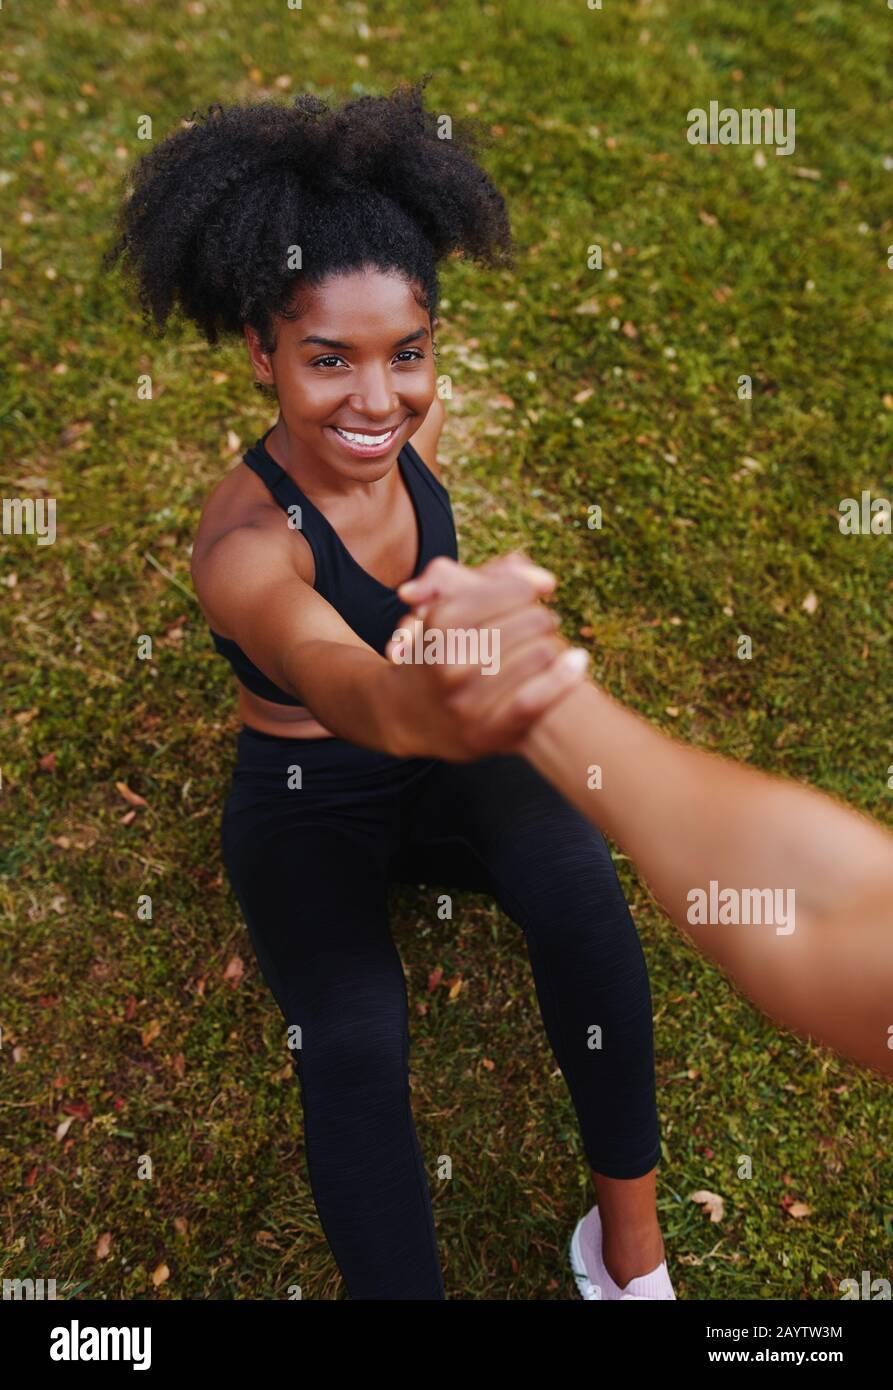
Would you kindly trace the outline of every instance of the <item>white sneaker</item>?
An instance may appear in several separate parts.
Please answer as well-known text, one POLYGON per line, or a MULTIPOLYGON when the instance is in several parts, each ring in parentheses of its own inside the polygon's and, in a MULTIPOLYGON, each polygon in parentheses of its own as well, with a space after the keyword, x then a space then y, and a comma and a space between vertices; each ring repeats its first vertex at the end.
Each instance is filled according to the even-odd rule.
POLYGON ((581 1242, 581 1234, 584 1218, 578 1222, 571 1239, 569 1252, 572 1271, 579 1291, 584 1300, 602 1300, 602 1291, 600 1286, 595 1284, 590 1280, 583 1257, 581 1242))
POLYGON ((602 1257, 602 1232, 598 1207, 594 1206, 578 1223, 571 1238, 569 1252, 572 1271, 580 1294, 586 1301, 603 1300, 613 1301, 632 1300, 675 1300, 676 1296, 671 1283, 665 1260, 649 1274, 635 1278, 622 1288, 617 1285, 605 1267, 602 1257))

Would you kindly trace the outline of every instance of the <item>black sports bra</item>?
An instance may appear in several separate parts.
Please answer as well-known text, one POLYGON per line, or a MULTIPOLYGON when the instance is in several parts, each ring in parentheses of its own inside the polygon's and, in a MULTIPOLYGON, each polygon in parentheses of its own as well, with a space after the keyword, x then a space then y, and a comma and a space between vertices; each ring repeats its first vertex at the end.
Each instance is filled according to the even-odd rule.
MULTIPOLYGON (((372 577, 350 554, 323 513, 305 496, 290 476, 267 451, 265 443, 273 425, 242 458, 265 483, 276 501, 287 512, 294 507, 301 509, 292 515, 310 547, 315 561, 314 589, 324 597, 364 641, 381 653, 409 608, 398 599, 396 591, 372 577)), ((408 440, 398 454, 398 465, 415 509, 419 541, 414 578, 439 554, 458 560, 457 540, 449 495, 408 440)), ((273 683, 249 658, 235 641, 210 631, 216 650, 228 660, 237 677, 252 693, 281 705, 301 706, 301 702, 273 683)))

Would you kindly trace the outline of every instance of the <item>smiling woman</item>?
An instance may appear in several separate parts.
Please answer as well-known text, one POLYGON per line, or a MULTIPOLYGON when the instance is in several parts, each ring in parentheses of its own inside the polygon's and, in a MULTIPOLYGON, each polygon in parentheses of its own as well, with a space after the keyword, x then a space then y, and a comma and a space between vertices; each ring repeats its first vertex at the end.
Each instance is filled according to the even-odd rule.
POLYGON ((321 1223, 353 1299, 443 1299, 429 1187, 410 1108, 407 989, 388 919, 388 888, 395 881, 488 892, 525 934, 544 1025, 574 1102, 598 1191, 607 1271, 632 1297, 673 1298, 656 1213, 654 1174, 659 1152, 649 987, 642 948, 602 836, 513 750, 538 716, 563 697, 580 676, 561 661, 553 614, 536 604, 541 577, 514 569, 499 572, 499 608, 486 616, 494 641, 511 634, 516 654, 510 681, 541 674, 538 701, 483 727, 441 692, 442 670, 418 661, 394 666, 383 653, 406 608, 395 589, 438 557, 458 558, 450 498, 436 470, 436 446, 444 414, 435 393, 436 263, 453 251, 492 265, 509 262, 511 240, 504 200, 473 156, 475 132, 453 120, 451 140, 421 104, 421 84, 384 98, 365 97, 332 111, 316 97, 300 96, 292 106, 215 107, 154 149, 135 168, 115 248, 137 280, 142 305, 162 327, 176 302, 212 343, 220 332, 244 337, 254 378, 278 400, 279 416, 205 501, 192 552, 192 578, 216 645, 238 675, 241 728, 220 834, 224 864, 267 981, 285 1019, 303 1103, 308 1171, 321 1223), (590 1047, 593 1019, 607 1040, 603 1049, 590 1047))
POLYGON ((243 601, 251 608, 251 592, 229 593, 231 569, 215 567, 215 545, 257 511, 258 478, 268 492, 261 520, 281 534, 284 509, 295 531, 287 537, 290 572, 324 598, 370 648, 381 653, 403 610, 395 588, 437 554, 458 555, 449 497, 433 470, 443 405, 435 395, 430 319, 404 278, 393 273, 369 269, 336 274, 307 292, 302 320, 285 320, 274 353, 265 353, 255 328, 244 327, 256 379, 276 387, 281 417, 244 457, 251 474, 240 468, 212 493, 204 509, 193 548, 192 572, 217 650, 230 661, 240 683, 240 713, 244 723, 263 732, 301 738, 331 736, 331 730, 305 707, 289 681, 271 679, 263 652, 254 660, 251 645, 255 622, 245 614, 248 637, 240 647, 237 628, 243 601), (432 459, 430 469, 418 449, 432 459), (320 346, 336 349, 320 355, 320 346), (415 434, 419 449, 408 441, 415 434))

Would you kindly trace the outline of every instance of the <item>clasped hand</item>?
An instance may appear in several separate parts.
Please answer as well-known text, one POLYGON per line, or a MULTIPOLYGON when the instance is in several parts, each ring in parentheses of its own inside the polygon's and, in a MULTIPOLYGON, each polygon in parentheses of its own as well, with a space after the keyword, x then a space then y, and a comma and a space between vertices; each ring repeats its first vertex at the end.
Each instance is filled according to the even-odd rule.
POLYGON ((511 552, 472 569, 443 556, 434 558, 419 577, 399 587, 398 595, 412 610, 386 648, 385 657, 395 665, 406 666, 402 689, 411 703, 409 754, 428 755, 459 762, 515 751, 536 719, 582 680, 589 662, 586 652, 571 647, 557 632, 559 618, 539 601, 553 592, 557 579, 518 552, 511 552))

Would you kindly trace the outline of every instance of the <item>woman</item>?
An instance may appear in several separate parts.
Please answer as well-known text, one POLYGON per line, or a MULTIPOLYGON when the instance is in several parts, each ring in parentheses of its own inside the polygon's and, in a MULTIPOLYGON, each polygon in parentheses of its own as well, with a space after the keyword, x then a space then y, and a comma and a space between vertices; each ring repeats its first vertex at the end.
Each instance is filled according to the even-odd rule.
MULTIPOLYGON (((301 1087, 308 1171, 320 1220, 352 1299, 444 1299, 429 1190, 409 1104, 407 988, 388 924, 387 891, 393 880, 488 892, 525 934, 543 1023, 573 1100, 598 1200, 584 1227, 605 1297, 673 1298, 656 1211, 655 1172, 660 1153, 649 986, 643 954, 607 848, 599 833, 511 748, 521 727, 493 727, 485 746, 446 704, 431 706, 429 667, 390 664, 383 652, 404 611, 395 587, 438 557, 458 554, 450 504, 435 459, 443 412, 435 393, 436 263, 456 251, 488 264, 508 263, 512 244, 503 199, 475 160, 473 134, 423 110, 421 84, 384 98, 364 97, 335 110, 306 95, 291 106, 218 107, 153 150, 136 166, 116 252, 135 275, 142 302, 161 328, 176 301, 207 338, 244 333, 255 378, 275 391, 279 417, 206 499, 193 549, 192 575, 215 644, 236 672, 241 730, 222 826, 222 858, 267 981, 284 1016, 301 1087)), ((533 665, 551 663, 552 615, 529 602, 510 620, 533 665)))

